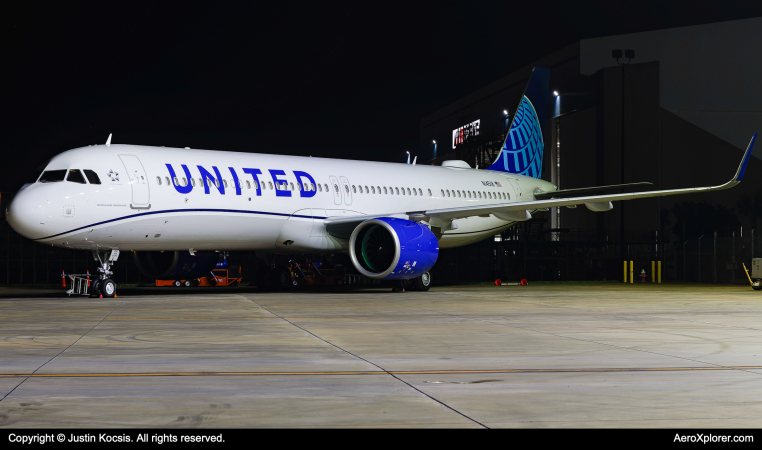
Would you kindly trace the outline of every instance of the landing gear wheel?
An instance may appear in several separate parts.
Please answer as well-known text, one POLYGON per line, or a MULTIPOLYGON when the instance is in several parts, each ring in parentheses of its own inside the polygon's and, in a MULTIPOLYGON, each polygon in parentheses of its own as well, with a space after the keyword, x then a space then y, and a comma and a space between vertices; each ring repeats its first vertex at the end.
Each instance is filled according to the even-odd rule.
POLYGON ((430 289, 432 280, 430 272, 426 272, 418 277, 410 280, 411 284, 411 289, 418 291, 427 291, 430 289))
POLYGON ((192 286, 192 282, 190 280, 186 280, 181 284, 185 287, 190 287, 192 286))
POLYGON ((282 267, 276 267, 271 274, 271 280, 272 284, 276 289, 281 290, 289 290, 292 288, 291 279, 291 273, 286 267, 280 266, 282 267))
POLYGON ((111 298, 115 297, 116 293, 116 286, 112 279, 106 279, 102 281, 101 290, 102 294, 104 298, 111 298))
POLYGON ((91 296, 95 297, 99 297, 101 294, 100 287, 101 289, 101 281, 100 279, 96 279, 92 281, 90 289, 91 296))
POLYGON ((755 290, 762 290, 762 284, 757 284, 759 285, 752 285, 752 288, 755 290))

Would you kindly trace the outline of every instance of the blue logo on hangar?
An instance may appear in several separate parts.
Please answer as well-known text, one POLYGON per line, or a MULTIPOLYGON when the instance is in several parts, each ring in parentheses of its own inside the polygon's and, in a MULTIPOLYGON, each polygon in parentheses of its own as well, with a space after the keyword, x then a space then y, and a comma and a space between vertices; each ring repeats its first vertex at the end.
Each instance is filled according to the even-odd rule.
MULTIPOLYGON (((220 194, 225 195, 225 185, 218 167, 212 166, 212 173, 201 165, 197 165, 201 178, 205 194, 210 194, 210 186, 216 188, 220 194)), ((177 176, 171 164, 165 164, 169 171, 171 182, 177 192, 183 194, 191 193, 194 186, 193 178, 186 164, 180 164, 188 181, 184 187, 176 182, 177 176)), ((286 174, 285 170, 272 169, 268 170, 274 184, 283 188, 276 190, 276 197, 292 197, 292 191, 284 188, 290 183, 285 178, 286 174)), ((250 168, 243 168, 241 172, 251 176, 256 188, 256 196, 262 196, 261 186, 263 182, 259 178, 262 174, 262 170, 250 168)), ((312 186, 316 185, 314 178, 305 171, 292 171, 299 185, 304 186, 309 182, 312 186)), ((240 180, 236 171, 233 167, 227 167, 233 179, 233 185, 237 195, 242 195, 240 180)), ((316 194, 315 190, 307 190, 302 188, 299 192, 300 197, 312 197, 316 194)))

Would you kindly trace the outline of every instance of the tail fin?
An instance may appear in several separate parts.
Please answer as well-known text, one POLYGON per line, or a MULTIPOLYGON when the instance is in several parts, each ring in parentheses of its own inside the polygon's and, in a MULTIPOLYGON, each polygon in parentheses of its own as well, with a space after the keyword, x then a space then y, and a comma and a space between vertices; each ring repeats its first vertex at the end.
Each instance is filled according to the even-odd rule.
POLYGON ((549 88, 549 69, 536 67, 533 70, 518 107, 514 115, 502 149, 494 163, 485 169, 506 172, 540 178, 543 154, 543 133, 545 124, 548 92, 549 88))

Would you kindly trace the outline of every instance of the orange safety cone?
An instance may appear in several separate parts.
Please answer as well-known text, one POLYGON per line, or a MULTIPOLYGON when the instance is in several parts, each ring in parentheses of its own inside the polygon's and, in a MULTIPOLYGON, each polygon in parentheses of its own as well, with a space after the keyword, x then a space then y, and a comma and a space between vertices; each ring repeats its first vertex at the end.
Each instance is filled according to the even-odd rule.
POLYGON ((61 274, 62 282, 62 287, 66 288, 66 276, 64 271, 62 269, 62 276, 61 274))
POLYGON ((528 285, 528 283, 527 279, 523 279, 520 281, 520 285, 524 286, 528 285))
POLYGON ((500 279, 496 279, 495 281, 495 285, 498 286, 499 286, 503 283, 502 282, 500 279))

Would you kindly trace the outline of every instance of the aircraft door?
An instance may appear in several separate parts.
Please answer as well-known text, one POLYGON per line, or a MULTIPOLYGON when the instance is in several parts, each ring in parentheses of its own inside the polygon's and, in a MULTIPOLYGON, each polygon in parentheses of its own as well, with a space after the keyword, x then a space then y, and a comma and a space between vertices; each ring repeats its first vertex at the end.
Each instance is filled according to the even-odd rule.
POLYGON ((330 176, 331 186, 330 188, 333 195, 335 205, 341 205, 342 199, 341 187, 338 180, 335 176, 330 176))
POLYGON ((132 191, 132 204, 129 206, 133 209, 150 209, 150 195, 147 177, 142 164, 136 155, 119 155, 125 167, 127 175, 132 191))
POLYGON ((343 176, 340 177, 341 183, 341 188, 343 191, 344 197, 344 201, 346 205, 351 205, 352 203, 352 190, 347 178, 343 176))
POLYGON ((520 200, 522 198, 522 194, 520 185, 517 180, 513 179, 508 179, 508 180, 513 188, 515 193, 516 200, 520 200))

